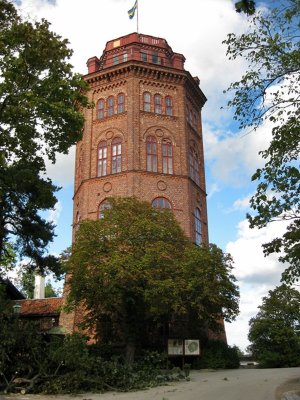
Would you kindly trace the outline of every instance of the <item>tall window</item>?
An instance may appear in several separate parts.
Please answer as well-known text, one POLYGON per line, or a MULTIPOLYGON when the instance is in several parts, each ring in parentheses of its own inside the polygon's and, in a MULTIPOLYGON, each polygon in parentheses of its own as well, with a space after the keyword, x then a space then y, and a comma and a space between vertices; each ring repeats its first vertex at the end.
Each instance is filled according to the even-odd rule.
POLYGON ((159 57, 157 52, 153 52, 152 55, 152 63, 158 64, 159 62, 159 57))
POLYGON ((146 142, 147 165, 147 171, 153 172, 157 172, 157 143, 156 138, 152 136, 148 136, 146 142))
POLYGON ((148 61, 147 53, 142 51, 140 54, 141 58, 141 61, 146 62, 148 61))
POLYGON ((128 54, 129 53, 125 52, 123 54, 123 62, 127 62, 128 60, 128 54))
POLYGON ((104 216, 103 211, 106 210, 111 209, 111 204, 108 199, 106 199, 100 203, 98 210, 98 218, 100 219, 104 218, 104 216))
POLYGON ((190 175, 191 179, 192 179, 198 184, 200 183, 199 168, 199 162, 198 155, 195 149, 194 148, 190 148, 189 157, 190 175))
POLYGON ((120 93, 119 95, 118 93, 117 102, 117 112, 120 113, 121 113, 125 111, 125 97, 124 93, 120 93))
POLYGON ((202 243, 202 230, 201 221, 200 210, 197 208, 196 207, 194 214, 194 218, 195 236, 195 242, 198 246, 199 245, 202 243))
POLYGON ((151 96, 149 92, 145 92, 143 95, 143 110, 147 112, 150 112, 151 110, 151 96))
POLYGON ((97 107, 97 118, 99 119, 103 119, 104 117, 104 108, 105 102, 104 104, 104 99, 100 99, 98 102, 97 107))
POLYGON ((168 141, 162 143, 162 159, 163 169, 163 173, 168 174, 173 174, 173 154, 172 143, 168 141))
POLYGON ((112 173, 116 173, 121 172, 122 168, 122 142, 120 137, 116 137, 118 138, 114 138, 112 142, 112 173))
POLYGON ((113 65, 115 65, 119 64, 119 59, 118 55, 114 55, 113 58, 113 65))
POLYGON ((157 208, 164 208, 171 209, 171 205, 170 203, 166 198, 162 197, 156 197, 152 202, 152 207, 157 208))
POLYGON ((155 113, 160 114, 162 113, 162 100, 161 95, 157 94, 154 97, 154 103, 155 109, 155 113))
POLYGON ((102 176, 106 176, 107 172, 107 143, 104 141, 103 141, 99 143, 98 148, 98 167, 97 176, 101 177, 102 176))
POLYGON ((114 98, 115 97, 111 96, 107 99, 107 115, 110 116, 114 115, 114 98))
POLYGON ((168 95, 165 99, 165 104, 166 114, 170 116, 174 115, 173 114, 173 107, 172 98, 169 96, 168 95))

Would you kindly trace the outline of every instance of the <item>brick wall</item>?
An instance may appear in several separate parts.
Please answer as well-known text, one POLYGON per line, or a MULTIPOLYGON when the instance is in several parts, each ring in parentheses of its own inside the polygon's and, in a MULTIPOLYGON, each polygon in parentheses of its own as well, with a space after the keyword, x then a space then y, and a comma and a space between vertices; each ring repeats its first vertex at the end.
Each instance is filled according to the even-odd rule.
MULTIPOLYGON (((207 216, 201 118, 201 109, 206 99, 198 86, 199 80, 192 78, 190 74, 182 69, 178 70, 164 66, 132 61, 122 65, 104 67, 97 71, 94 67, 93 74, 87 75, 86 79, 90 85, 89 99, 96 104, 102 98, 106 104, 108 96, 114 96, 115 102, 119 93, 125 93, 125 111, 99 120, 97 116, 97 108, 83 110, 86 122, 82 140, 77 145, 76 156, 73 225, 74 232, 79 219, 97 219, 99 203, 111 196, 134 196, 150 202, 157 197, 165 197, 171 204, 174 212, 182 227, 191 240, 195 240, 194 211, 197 206, 201 212, 202 236, 204 242, 208 244, 207 216), (147 172, 146 155, 146 140, 149 135, 157 139, 158 161, 157 172, 147 172), (122 139, 122 172, 111 175, 111 143, 116 136, 122 139), (172 143, 173 155, 173 174, 163 174, 162 165, 162 143, 166 140, 172 143), (97 177, 97 161, 98 145, 102 140, 107 142, 107 176, 97 177), (196 184, 190 177, 189 166, 189 150, 192 145, 198 153, 200 182, 196 184), (158 93, 164 101, 166 96, 171 96, 173 103, 173 115, 167 115, 164 106, 160 115, 154 112, 154 97, 158 93), (143 92, 149 92, 152 100, 149 112, 143 110, 143 92)), ((171 50, 165 41, 166 55, 171 50)), ((71 327, 70 317, 67 322, 71 327)), ((127 40, 128 44, 130 49, 130 40, 127 40)))

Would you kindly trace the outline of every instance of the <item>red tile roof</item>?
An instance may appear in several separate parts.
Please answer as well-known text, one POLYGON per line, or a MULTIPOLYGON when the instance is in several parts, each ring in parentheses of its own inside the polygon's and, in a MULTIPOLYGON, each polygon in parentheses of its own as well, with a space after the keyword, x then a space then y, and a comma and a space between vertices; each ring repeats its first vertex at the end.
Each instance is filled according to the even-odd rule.
POLYGON ((43 299, 32 299, 20 300, 16 302, 21 305, 20 311, 20 315, 24 316, 27 315, 56 315, 60 314, 60 309, 63 303, 63 298, 47 298, 43 299))

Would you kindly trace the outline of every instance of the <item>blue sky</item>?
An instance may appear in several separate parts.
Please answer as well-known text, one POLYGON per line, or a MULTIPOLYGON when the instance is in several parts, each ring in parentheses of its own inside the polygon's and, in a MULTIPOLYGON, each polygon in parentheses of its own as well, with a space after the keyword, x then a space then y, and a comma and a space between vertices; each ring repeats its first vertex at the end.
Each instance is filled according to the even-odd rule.
MULTIPOLYGON (((239 132, 233 120, 232 111, 225 108, 229 97, 223 93, 232 81, 239 80, 246 67, 243 60, 229 61, 226 57, 226 49, 222 42, 230 32, 241 33, 247 29, 246 16, 235 13, 233 0, 187 0, 183 3, 179 0, 139 0, 139 32, 165 38, 174 51, 184 54, 186 58, 185 68, 200 79, 200 85, 208 100, 202 111, 208 200, 209 232, 210 241, 232 254, 235 262, 234 272, 241 290, 241 313, 237 321, 226 326, 229 345, 235 344, 244 349, 247 345, 248 319, 255 315, 262 296, 279 284, 282 267, 275 257, 263 258, 260 245, 282 231, 283 225, 278 223, 261 230, 250 230, 244 216, 249 209, 248 201, 255 188, 250 179, 255 170, 263 164, 257 152, 267 147, 270 137, 270 126, 264 125, 255 133, 239 132)), ((107 41, 136 31, 136 18, 130 21, 126 13, 134 5, 134 0, 58 0, 54 1, 38 0, 17 0, 18 6, 23 14, 34 19, 47 18, 52 24, 52 29, 63 37, 68 38, 74 53, 71 61, 76 71, 83 74, 87 73, 86 62, 88 58, 101 55, 107 41)), ((48 215, 57 225, 55 241, 50 248, 51 252, 59 253, 71 244, 72 202, 73 190, 74 148, 68 156, 58 156, 57 165, 48 165, 48 174, 62 189, 57 196, 59 201, 56 209, 48 215)), ((261 5, 267 7, 271 2, 267 1, 261 5)))

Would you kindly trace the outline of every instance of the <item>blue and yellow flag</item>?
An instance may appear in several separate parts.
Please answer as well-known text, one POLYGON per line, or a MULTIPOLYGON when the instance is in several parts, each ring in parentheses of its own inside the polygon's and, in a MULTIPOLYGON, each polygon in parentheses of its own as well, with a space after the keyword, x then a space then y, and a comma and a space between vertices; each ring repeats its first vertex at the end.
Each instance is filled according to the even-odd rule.
POLYGON ((128 11, 128 15, 131 20, 134 17, 136 9, 137 9, 138 5, 138 0, 136 0, 134 6, 128 11))

